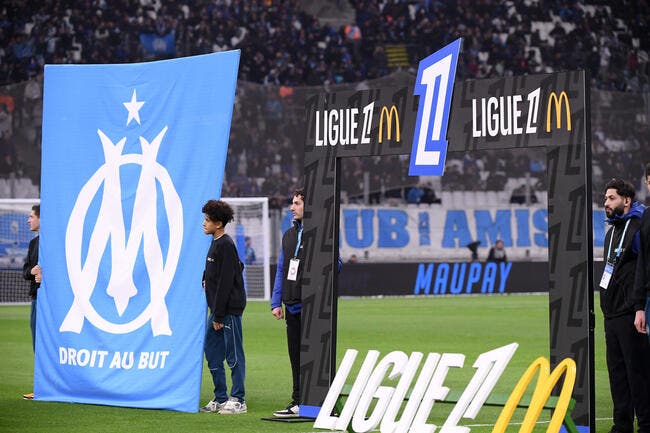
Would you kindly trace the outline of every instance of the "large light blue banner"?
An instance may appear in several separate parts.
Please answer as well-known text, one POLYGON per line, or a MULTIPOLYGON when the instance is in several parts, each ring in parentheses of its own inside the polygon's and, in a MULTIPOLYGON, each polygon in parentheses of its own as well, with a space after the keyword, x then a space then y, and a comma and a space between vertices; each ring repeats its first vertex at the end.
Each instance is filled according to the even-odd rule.
POLYGON ((227 150, 240 52, 235 51, 165 61, 122 65, 58 65, 45 67, 43 131, 40 264, 44 274, 38 298, 34 391, 36 399, 162 409, 196 412, 199 401, 206 306, 201 280, 209 239, 203 234, 201 206, 209 199, 219 197, 227 150))

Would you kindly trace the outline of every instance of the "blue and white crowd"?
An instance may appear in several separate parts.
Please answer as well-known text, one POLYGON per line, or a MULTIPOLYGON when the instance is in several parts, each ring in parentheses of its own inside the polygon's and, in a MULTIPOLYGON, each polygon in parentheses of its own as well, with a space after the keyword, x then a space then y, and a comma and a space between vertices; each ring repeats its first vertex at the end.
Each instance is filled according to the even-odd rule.
MULTIPOLYGON (((604 96, 592 121, 595 177, 606 180, 615 173, 628 172, 632 179, 642 179, 642 162, 650 160, 647 123, 619 111, 643 105, 650 87, 648 55, 650 51, 650 6, 647 2, 552 0, 524 1, 420 0, 323 0, 317 3, 338 18, 325 20, 313 15, 305 2, 294 0, 12 0, 0 6, 0 95, 0 179, 14 179, 9 188, 0 183, 0 196, 25 196, 18 179, 27 179, 35 186, 39 185, 40 123, 43 65, 54 63, 112 63, 135 62, 236 49, 242 49, 238 89, 223 196, 271 196, 272 204, 283 205, 288 191, 299 185, 302 171, 300 124, 301 107, 296 107, 291 95, 307 86, 352 85, 402 72, 415 73, 419 59, 459 37, 465 38, 457 79, 486 78, 579 69, 588 70, 592 89, 604 96), (391 45, 403 46, 408 56, 407 66, 391 67, 385 48, 391 45)), ((534 187, 544 189, 544 154, 484 153, 450 158, 440 189, 501 190, 510 178, 520 178, 527 173, 539 182, 534 187)), ((358 197, 363 187, 357 180, 367 171, 373 202, 399 195, 406 200, 409 189, 420 181, 384 172, 395 160, 348 160, 344 185, 350 198, 358 197)))

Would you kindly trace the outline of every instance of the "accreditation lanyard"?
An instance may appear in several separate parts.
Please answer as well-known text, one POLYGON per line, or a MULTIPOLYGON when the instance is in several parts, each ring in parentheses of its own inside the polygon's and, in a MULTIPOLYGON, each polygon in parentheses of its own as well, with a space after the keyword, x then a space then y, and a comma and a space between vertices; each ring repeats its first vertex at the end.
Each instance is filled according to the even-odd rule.
POLYGON ((617 248, 615 251, 615 257, 612 259, 610 259, 611 253, 611 248, 613 241, 614 232, 612 230, 612 237, 609 244, 605 267, 600 283, 600 287, 606 290, 608 286, 614 271, 614 265, 619 261, 622 250, 622 247, 625 237, 630 221, 629 218, 626 223, 625 227, 617 248))
POLYGON ((297 243, 294 254, 293 258, 297 258, 298 253, 300 248, 303 230, 302 226, 298 232, 297 243))
POLYGON ((300 261, 297 257, 301 244, 303 229, 301 226, 298 232, 297 242, 293 258, 290 259, 289 267, 287 275, 287 280, 292 281, 297 281, 297 274, 300 261))

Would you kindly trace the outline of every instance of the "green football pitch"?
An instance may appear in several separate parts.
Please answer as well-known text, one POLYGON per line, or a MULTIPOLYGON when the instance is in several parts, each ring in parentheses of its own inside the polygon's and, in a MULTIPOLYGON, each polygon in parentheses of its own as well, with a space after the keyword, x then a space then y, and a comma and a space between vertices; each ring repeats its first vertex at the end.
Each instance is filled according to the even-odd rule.
MULTIPOLYGON (((312 422, 296 423, 272 422, 261 420, 289 403, 291 384, 283 322, 273 319, 267 302, 250 302, 244 315, 244 341, 247 360, 247 414, 229 416, 203 413, 185 413, 78 404, 26 401, 20 396, 32 390, 33 360, 29 327, 29 306, 0 306, 0 375, 0 432, 84 432, 218 432, 238 433, 327 431, 315 429, 312 422)), ((357 349, 359 353, 347 383, 351 384, 368 350, 375 349, 384 355, 391 351, 413 352, 460 353, 465 355, 465 367, 450 370, 444 384, 454 391, 463 391, 475 371, 471 366, 480 354, 514 342, 520 345, 493 392, 508 395, 528 365, 539 356, 549 357, 548 297, 544 295, 492 295, 494 296, 356 298, 339 300, 337 359, 341 360, 347 348, 357 349)), ((607 433, 611 425, 611 404, 605 363, 602 320, 596 300, 596 403, 597 433, 607 433)), ((461 419, 460 425, 469 426, 472 432, 491 432, 501 409, 484 406, 475 419, 461 419)), ((428 422, 440 426, 454 408, 452 404, 435 403, 428 422)), ((202 404, 210 400, 212 392, 211 381, 204 366, 201 399, 202 404)), ((518 430, 525 411, 517 409, 507 432, 518 430)), ((544 413, 534 432, 545 432, 550 414, 544 413)), ((396 382, 385 380, 384 385, 394 386, 396 382)))

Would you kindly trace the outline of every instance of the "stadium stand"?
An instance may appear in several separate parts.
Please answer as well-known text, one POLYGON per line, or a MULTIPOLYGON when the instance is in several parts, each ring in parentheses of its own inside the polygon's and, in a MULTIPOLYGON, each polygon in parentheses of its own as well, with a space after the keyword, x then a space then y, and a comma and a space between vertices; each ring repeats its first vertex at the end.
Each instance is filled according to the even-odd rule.
MULTIPOLYGON (((650 36, 647 31, 650 9, 647 2, 568 1, 536 0, 517 1, 363 0, 280 1, 206 0, 129 0, 78 2, 69 1, 13 0, 0 5, 0 85, 0 192, 1 197, 37 197, 40 172, 40 120, 42 105, 42 70, 45 63, 112 63, 144 61, 235 49, 242 49, 238 88, 223 193, 228 196, 270 196, 270 207, 281 207, 302 176, 302 95, 309 89, 367 88, 381 83, 412 79, 419 59, 460 36, 465 40, 457 79, 485 78, 576 69, 588 69, 592 87, 592 120, 595 182, 626 172, 646 198, 641 184, 642 162, 650 160, 647 120, 650 36), (401 51, 399 63, 390 56, 397 45, 401 51)), ((514 189, 522 185, 511 179, 526 179, 535 190, 544 190, 544 154, 513 152, 450 155, 445 176, 436 192, 451 190, 498 191, 509 200, 514 189)), ((406 200, 407 190, 419 181, 395 174, 395 164, 407 167, 407 159, 345 161, 344 197, 350 201, 406 200)), ((601 202, 596 187, 594 200, 601 202)))

